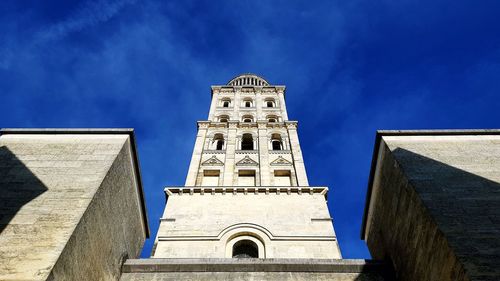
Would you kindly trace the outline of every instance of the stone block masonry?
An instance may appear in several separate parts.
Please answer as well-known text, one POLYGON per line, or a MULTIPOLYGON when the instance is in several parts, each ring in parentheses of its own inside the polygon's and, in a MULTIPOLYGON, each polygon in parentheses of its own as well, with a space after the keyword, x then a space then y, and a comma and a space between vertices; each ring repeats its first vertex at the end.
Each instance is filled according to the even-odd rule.
POLYGON ((69 130, 31 129, 27 130, 1 130, 0 142, 0 280, 117 280, 120 276, 120 267, 125 259, 137 257, 145 239, 149 233, 132 130, 69 130))
POLYGON ((124 265, 121 281, 140 281, 153 280, 157 281, 190 280, 196 281, 215 280, 244 280, 303 281, 325 280, 334 281, 374 281, 393 280, 388 278, 386 265, 380 262, 368 260, 322 259, 143 259, 141 260, 128 260, 124 265))
POLYGON ((373 258, 391 261, 399 280, 499 280, 500 274, 500 130, 446 130, 444 131, 384 131, 378 132, 365 215, 364 231, 362 236, 366 240, 373 258))

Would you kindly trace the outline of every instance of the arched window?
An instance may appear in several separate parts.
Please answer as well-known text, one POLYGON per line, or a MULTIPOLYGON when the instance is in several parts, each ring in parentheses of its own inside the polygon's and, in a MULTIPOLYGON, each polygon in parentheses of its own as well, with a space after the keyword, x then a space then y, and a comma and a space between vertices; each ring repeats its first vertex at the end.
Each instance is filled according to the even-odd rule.
POLYGON ((271 141, 272 146, 272 150, 283 150, 283 145, 281 136, 278 134, 272 134, 271 141))
POLYGON ((254 150, 253 139, 252 135, 248 133, 244 133, 246 134, 243 134, 241 144, 241 150, 254 150))
POLYGON ((226 108, 230 106, 231 100, 226 98, 225 98, 221 101, 222 103, 222 107, 225 107, 226 108))
POLYGON ((250 115, 246 115, 242 117, 242 121, 246 123, 251 122, 253 122, 253 117, 250 115))
POLYGON ((232 257, 235 258, 258 258, 259 256, 258 247, 256 243, 250 240, 240 240, 233 245, 232 253, 232 257))
POLYGON ((229 118, 230 117, 226 115, 222 115, 220 116, 219 117, 219 122, 228 122, 229 118))
POLYGON ((223 150, 224 146, 224 139, 222 134, 216 134, 215 133, 213 142, 215 143, 215 149, 218 150, 223 150))
POLYGON ((275 103, 274 99, 266 99, 265 101, 266 107, 275 107, 275 103))
POLYGON ((279 120, 280 119, 276 116, 274 115, 271 115, 267 116, 267 118, 268 122, 275 123, 273 122, 278 122, 279 120))
POLYGON ((253 106, 253 100, 249 98, 245 98, 243 101, 242 106, 246 107, 248 108, 253 106))

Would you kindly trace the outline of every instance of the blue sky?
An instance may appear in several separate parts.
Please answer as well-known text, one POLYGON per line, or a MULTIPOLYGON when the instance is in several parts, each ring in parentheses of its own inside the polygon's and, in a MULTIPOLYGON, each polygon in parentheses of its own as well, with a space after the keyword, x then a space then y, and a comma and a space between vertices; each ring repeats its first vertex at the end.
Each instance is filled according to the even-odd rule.
POLYGON ((377 129, 498 128, 500 119, 500 1, 406 1, 94 1, 13 1, 0 3, 0 127, 134 127, 136 132, 152 236, 146 243, 143 256, 148 257, 165 203, 163 186, 183 185, 194 143, 196 120, 207 119, 210 100, 210 85, 223 84, 239 73, 250 72, 260 74, 273 84, 287 85, 287 103, 290 119, 299 121, 299 135, 311 185, 328 185, 331 189, 328 201, 343 255, 347 258, 368 258, 369 254, 359 234, 375 133, 377 129))

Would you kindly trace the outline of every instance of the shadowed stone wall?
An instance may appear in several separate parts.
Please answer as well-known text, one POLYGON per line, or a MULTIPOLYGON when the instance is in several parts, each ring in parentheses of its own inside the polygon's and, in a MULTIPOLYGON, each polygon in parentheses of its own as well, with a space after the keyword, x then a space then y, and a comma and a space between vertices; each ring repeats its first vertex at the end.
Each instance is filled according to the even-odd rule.
POLYGON ((364 237, 374 259, 388 259, 393 265, 398 278, 402 280, 498 280, 500 273, 500 186, 500 135, 482 135, 480 131, 470 135, 433 135, 420 135, 393 135, 379 136, 380 143, 374 173, 366 220, 364 237))
POLYGON ((190 280, 194 281, 217 280, 261 280, 286 281, 290 280, 299 281, 327 280, 336 281, 374 281, 393 280, 387 277, 387 269, 385 264, 376 261, 362 260, 327 259, 144 259, 140 260, 128 260, 124 265, 121 281, 140 281, 153 280, 157 281, 190 280))
POLYGON ((140 188, 136 174, 134 157, 130 139, 131 134, 123 133, 104 135, 80 134, 62 134, 60 130, 55 134, 13 134, 3 131, 0 137, 0 210, 1 217, 0 238, 0 280, 117 280, 120 276, 121 263, 128 257, 137 257, 148 232, 139 193, 140 188))

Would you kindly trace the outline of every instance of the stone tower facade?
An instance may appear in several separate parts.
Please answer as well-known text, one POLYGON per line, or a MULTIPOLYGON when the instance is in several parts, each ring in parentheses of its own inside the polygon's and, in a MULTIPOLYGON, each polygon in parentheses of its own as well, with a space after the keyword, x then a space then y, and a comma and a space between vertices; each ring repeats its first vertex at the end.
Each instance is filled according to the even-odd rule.
POLYGON ((309 186, 297 132, 297 121, 288 120, 285 99, 285 86, 270 85, 265 79, 250 73, 235 77, 225 85, 212 86, 212 98, 208 120, 198 122, 198 131, 185 186, 166 188, 167 204, 161 222, 152 257, 157 258, 230 258, 234 257, 335 259, 341 257, 330 215, 326 203, 327 187, 313 187, 309 186))

